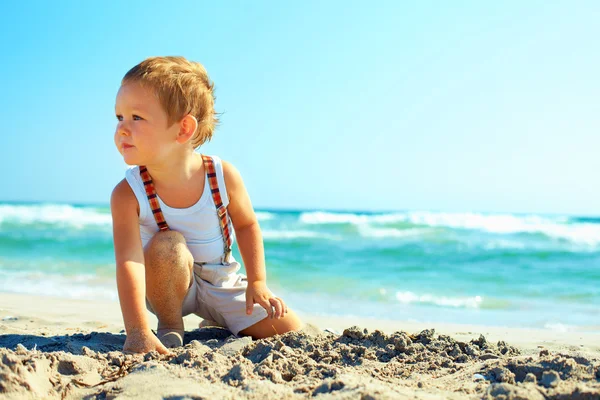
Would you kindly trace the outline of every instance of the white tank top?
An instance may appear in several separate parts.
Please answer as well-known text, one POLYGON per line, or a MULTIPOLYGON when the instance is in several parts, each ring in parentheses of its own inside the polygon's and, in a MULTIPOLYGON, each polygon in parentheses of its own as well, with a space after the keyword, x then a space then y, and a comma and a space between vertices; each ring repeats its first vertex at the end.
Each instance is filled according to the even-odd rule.
MULTIPOLYGON (((170 229, 180 232, 185 237, 187 245, 193 257, 195 262, 209 262, 223 256, 224 250, 224 243, 216 207, 213 200, 208 179, 205 173, 205 183, 203 192, 198 202, 188 208, 172 208, 167 205, 157 196, 160 207, 170 229)), ((149 241, 159 230, 151 210, 140 174, 138 165, 127 170, 125 176, 139 203, 139 222, 142 244, 144 248, 149 241)), ((227 207, 229 202, 224 179, 221 159, 216 156, 210 156, 213 160, 218 184, 223 206, 227 207)), ((235 235, 232 231, 232 245, 235 240, 235 235)))

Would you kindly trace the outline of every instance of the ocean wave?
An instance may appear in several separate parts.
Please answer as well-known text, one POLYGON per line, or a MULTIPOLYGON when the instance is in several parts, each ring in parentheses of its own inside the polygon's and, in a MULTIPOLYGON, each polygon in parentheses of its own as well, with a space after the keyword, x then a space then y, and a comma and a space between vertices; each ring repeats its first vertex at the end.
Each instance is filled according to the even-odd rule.
POLYGON ((111 214, 99 212, 93 208, 86 208, 76 207, 69 205, 52 204, 34 205, 5 205, 0 205, 0 225, 8 224, 23 225, 48 224, 81 228, 92 225, 95 226, 108 226, 112 225, 111 214))
POLYGON ((277 217, 276 216, 276 215, 272 213, 268 212, 260 211, 258 211, 254 213, 256 216, 258 221, 264 221, 271 220, 277 217))
MULTIPOLYGON (((452 213, 420 211, 400 213, 375 214, 338 213, 317 211, 302 213, 299 217, 300 222, 309 225, 349 224, 371 228, 376 237, 398 237, 403 236, 402 231, 411 231, 416 227, 445 228, 460 230, 473 230, 497 234, 540 234, 552 239, 563 240, 578 244, 593 246, 600 246, 600 224, 594 222, 589 218, 547 217, 536 215, 490 214, 476 213, 452 213), (376 225, 391 225, 400 223, 407 224, 400 229, 387 228, 377 231, 376 225)), ((361 228, 367 232, 370 228, 361 228)))
POLYGON ((572 217, 568 219, 573 222, 578 222, 589 223, 600 224, 600 217, 572 217))
POLYGON ((575 326, 559 323, 546 323, 543 327, 547 329, 556 332, 564 333, 571 332, 576 330, 575 326))
POLYGON ((460 308, 480 308, 483 301, 482 296, 462 297, 455 297, 437 296, 429 294, 419 295, 409 291, 402 292, 396 292, 395 296, 397 301, 403 304, 418 304, 433 305, 445 307, 460 308))
POLYGON ((297 231, 290 231, 268 230, 263 230, 262 233, 263 238, 267 240, 280 240, 307 239, 316 239, 337 240, 341 240, 340 236, 319 232, 303 230, 297 231))
POLYGON ((359 235, 366 238, 408 238, 421 237, 427 234, 431 234, 432 230, 427 228, 423 229, 419 228, 408 229, 386 228, 380 228, 374 227, 367 225, 363 225, 358 228, 359 235))
POLYGON ((380 214, 366 214, 344 213, 337 213, 317 211, 311 212, 304 212, 300 214, 299 219, 301 223, 314 225, 323 224, 368 224, 372 223, 379 224, 386 224, 407 221, 406 214, 402 213, 380 214))
MULTIPOLYGON (((0 204, 0 226, 4 224, 25 225, 32 225, 41 224, 56 225, 64 227, 81 228, 89 226, 98 226, 109 227, 113 224, 109 208, 104 213, 93 207, 77 207, 66 204, 15 205, 5 204, 0 204)), ((276 218, 275 214, 268 212, 256 212, 257 219, 260 221, 270 220, 276 218)))
POLYGON ((40 272, 9 272, 0 270, 0 292, 52 296, 64 298, 94 300, 118 300, 118 294, 113 279, 101 279, 95 276, 85 275, 77 275, 69 276, 53 274, 48 274, 40 272))
POLYGON ((520 233, 535 234, 541 234, 554 239, 559 239, 586 245, 600 245, 600 225, 591 223, 573 223, 566 217, 558 217, 552 218, 535 215, 520 216, 509 214, 454 213, 439 213, 421 212, 408 214, 407 219, 411 224, 458 229, 477 230, 498 234, 516 234, 520 233))
MULTIPOLYGON (((486 250, 534 250, 535 248, 542 249, 544 248, 542 247, 529 243, 526 245, 525 243, 514 240, 501 240, 494 240, 485 242, 479 246, 486 250)), ((477 244, 474 245, 477 247, 477 244)))

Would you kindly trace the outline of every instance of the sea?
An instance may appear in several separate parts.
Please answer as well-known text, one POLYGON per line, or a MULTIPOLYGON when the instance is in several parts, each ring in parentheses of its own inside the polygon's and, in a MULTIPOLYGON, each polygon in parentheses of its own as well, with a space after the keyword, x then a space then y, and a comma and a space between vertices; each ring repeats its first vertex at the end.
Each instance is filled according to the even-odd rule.
MULTIPOLYGON (((313 210, 280 210, 258 209, 256 213, 261 227, 266 257, 268 286, 296 310, 322 316, 347 316, 398 321, 401 330, 401 321, 463 323, 515 327, 530 327, 560 331, 600 331, 600 218, 581 216, 468 212, 410 211, 375 212, 313 210)), ((118 301, 116 286, 110 210, 108 205, 90 205, 43 203, 4 203, 0 204, 0 292, 51 296, 64 298, 118 301)), ((236 244, 233 255, 241 261, 236 244)))

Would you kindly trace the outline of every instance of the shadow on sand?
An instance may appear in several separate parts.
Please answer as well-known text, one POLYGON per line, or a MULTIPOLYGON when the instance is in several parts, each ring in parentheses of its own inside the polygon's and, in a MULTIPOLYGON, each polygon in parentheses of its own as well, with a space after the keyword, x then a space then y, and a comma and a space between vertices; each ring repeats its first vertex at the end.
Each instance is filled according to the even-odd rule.
MULTIPOLYGON (((122 351, 126 339, 126 335, 121 333, 117 334, 106 332, 92 332, 87 334, 78 333, 70 335, 46 336, 41 336, 21 334, 12 334, 0 335, 0 348, 6 348, 15 351, 19 343, 29 350, 38 350, 42 352, 48 352, 63 351, 77 355, 81 355, 84 346, 96 352, 106 353, 112 351, 122 351)), ((184 346, 194 340, 201 341, 207 341, 212 339, 216 339, 212 347, 216 348, 225 343, 223 340, 233 335, 230 331, 226 329, 214 327, 206 327, 187 332, 185 334, 184 346)))

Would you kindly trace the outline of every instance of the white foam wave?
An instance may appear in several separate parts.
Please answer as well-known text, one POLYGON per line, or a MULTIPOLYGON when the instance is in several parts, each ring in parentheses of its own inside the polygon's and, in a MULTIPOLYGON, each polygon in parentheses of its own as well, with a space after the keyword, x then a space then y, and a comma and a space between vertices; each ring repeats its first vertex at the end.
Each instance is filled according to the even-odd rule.
POLYGON ((24 225, 30 225, 42 223, 47 224, 52 224, 82 228, 89 225, 100 226, 110 226, 112 222, 110 213, 102 213, 90 208, 84 208, 74 207, 70 205, 47 204, 41 205, 0 205, 0 225, 10 223, 24 225))
MULTIPOLYGON (((515 234, 519 233, 542 234, 554 239, 563 240, 579 244, 594 246, 600 245, 600 224, 587 222, 569 223, 568 217, 545 217, 537 215, 530 215, 522 216, 510 214, 456 213, 432 212, 422 211, 401 213, 373 214, 335 213, 318 211, 302 213, 299 218, 300 222, 311 225, 318 224, 350 224, 364 226, 382 225, 400 223, 437 228, 448 228, 460 230, 475 230, 498 234, 515 234)), ((402 229, 375 232, 378 237, 388 236, 393 237, 403 236, 402 229)))
POLYGON ((501 239, 485 242, 481 247, 486 250, 497 250, 501 249, 522 250, 527 248, 531 250, 537 246, 530 244, 525 245, 525 243, 513 240, 506 240, 501 239))
POLYGON ((403 304, 411 304, 415 303, 422 304, 428 304, 446 307, 461 308, 479 308, 484 299, 480 296, 466 297, 453 297, 437 296, 429 294, 419 295, 409 291, 396 292, 396 299, 403 304))
POLYGON ((401 213, 383 214, 365 214, 343 213, 337 213, 316 211, 314 212, 305 212, 300 214, 299 218, 300 222, 307 224, 367 224, 372 223, 381 224, 402 222, 407 220, 406 214, 401 213))
POLYGON ((426 234, 431 233, 431 229, 421 229, 417 228, 409 229, 385 228, 377 228, 367 225, 361 225, 358 229, 359 233, 362 237, 373 238, 403 238, 420 237, 426 234))
POLYGON ((407 214, 407 221, 413 224, 437 227, 448 227, 456 229, 463 229, 478 230, 500 234, 531 233, 543 234, 552 238, 565 240, 579 244, 594 245, 600 244, 600 224, 582 223, 568 224, 568 219, 562 217, 553 219, 536 215, 520 216, 508 214, 453 213, 442 213, 416 212, 407 214))
POLYGON ((39 272, 12 272, 0 271, 0 292, 50 296, 75 299, 118 300, 118 295, 114 281, 87 275, 64 276, 62 275, 46 274, 39 272))
POLYGON ((275 218, 275 216, 273 213, 267 212, 263 212, 257 211, 259 212, 255 212, 255 216, 256 215, 258 221, 262 221, 271 220, 275 218))
POLYGON ((575 331, 576 329, 575 327, 570 325, 559 323, 545 323, 544 328, 551 330, 551 331, 563 333, 575 331))
MULTIPOLYGON (((31 225, 40 223, 66 226, 82 228, 86 226, 110 226, 112 223, 111 215, 107 212, 103 213, 97 211, 93 208, 83 208, 65 204, 16 205, 9 205, 5 204, 0 206, 0 225, 4 223, 10 223, 24 225, 31 225)), ((256 212, 257 220, 264 221, 274 219, 275 214, 267 212, 256 212)))
POLYGON ((263 230, 262 235, 264 239, 273 240, 289 240, 306 238, 315 239, 337 240, 341 240, 341 237, 321 232, 309 231, 305 230, 295 231, 264 230, 263 230))

